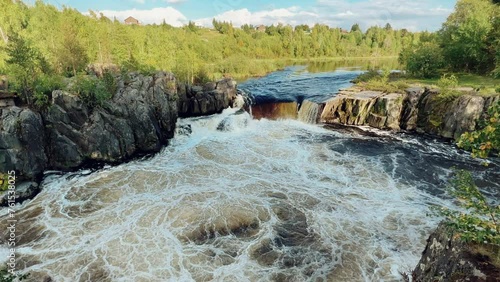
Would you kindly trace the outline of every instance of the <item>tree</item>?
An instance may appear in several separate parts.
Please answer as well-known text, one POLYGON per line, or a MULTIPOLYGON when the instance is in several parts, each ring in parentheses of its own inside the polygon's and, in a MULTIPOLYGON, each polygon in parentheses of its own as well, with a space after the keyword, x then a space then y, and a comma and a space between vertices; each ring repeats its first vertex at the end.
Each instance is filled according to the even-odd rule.
POLYGON ((446 217, 448 225, 458 232, 458 236, 466 242, 472 242, 480 244, 486 243, 500 245, 500 222, 498 216, 500 213, 500 205, 492 205, 476 186, 470 172, 461 170, 456 172, 455 176, 450 182, 449 190, 451 194, 457 198, 459 206, 467 210, 467 212, 452 210, 446 208, 442 208, 437 212, 446 217))
POLYGON ((449 62, 452 69, 461 71, 466 70, 484 73, 491 71, 494 67, 495 59, 492 51, 491 40, 487 40, 493 29, 493 24, 495 16, 498 12, 499 7, 494 5, 488 0, 461 0, 456 3, 455 11, 450 15, 440 31, 441 43, 446 61, 449 62))
POLYGON ((6 52, 8 57, 6 61, 10 74, 17 86, 17 90, 21 92, 26 102, 30 105, 32 105, 32 101, 31 97, 35 82, 40 73, 47 72, 49 69, 48 64, 38 50, 32 46, 31 42, 30 42, 16 33, 11 33, 8 43, 6 47, 6 52))
POLYGON ((58 62, 62 70, 67 73, 72 73, 75 77, 77 74, 77 72, 84 69, 88 63, 88 58, 86 54, 86 50, 84 48, 81 44, 73 25, 63 25, 61 31, 63 33, 62 42, 58 50, 58 62))
POLYGON ((351 32, 355 32, 357 31, 362 32, 360 27, 358 23, 354 23, 356 24, 353 24, 351 28, 351 32))
POLYGON ((404 65, 406 70, 412 75, 417 77, 430 78, 438 76, 439 72, 438 71, 443 65, 443 58, 440 47, 435 43, 431 43, 427 42, 419 45, 415 47, 411 47, 401 52, 399 59, 400 63, 404 65))

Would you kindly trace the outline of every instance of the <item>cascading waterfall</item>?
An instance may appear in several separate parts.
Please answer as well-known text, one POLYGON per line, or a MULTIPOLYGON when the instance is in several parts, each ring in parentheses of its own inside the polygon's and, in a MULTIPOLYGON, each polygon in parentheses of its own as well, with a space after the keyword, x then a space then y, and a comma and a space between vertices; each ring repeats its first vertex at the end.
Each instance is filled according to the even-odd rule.
MULTIPOLYGON (((237 109, 228 109, 219 115, 179 120, 178 133, 169 146, 153 157, 95 171, 47 176, 43 183, 43 190, 34 200, 16 208, 21 240, 18 246, 18 267, 31 274, 31 281, 42 281, 48 277, 55 281, 394 281, 402 279, 400 272, 410 271, 418 261, 428 235, 440 219, 426 216, 431 205, 452 205, 444 196, 445 182, 451 171, 450 167, 474 169, 487 185, 498 185, 499 172, 486 172, 481 163, 447 145, 430 140, 404 136, 371 137, 333 131, 295 120, 252 119, 248 113, 237 109)), ((297 114, 297 103, 288 103, 283 106, 254 107, 252 112, 292 113, 297 114)), ((317 107, 304 101, 299 120, 313 121, 317 107)), ((4 224, 8 212, 2 209, 0 223, 4 224)), ((1 250, 2 254, 7 251, 5 244, 1 250)))
POLYGON ((309 124, 316 124, 318 121, 320 116, 323 109, 323 106, 317 103, 312 102, 307 100, 304 100, 300 107, 299 111, 298 112, 298 120, 309 124))

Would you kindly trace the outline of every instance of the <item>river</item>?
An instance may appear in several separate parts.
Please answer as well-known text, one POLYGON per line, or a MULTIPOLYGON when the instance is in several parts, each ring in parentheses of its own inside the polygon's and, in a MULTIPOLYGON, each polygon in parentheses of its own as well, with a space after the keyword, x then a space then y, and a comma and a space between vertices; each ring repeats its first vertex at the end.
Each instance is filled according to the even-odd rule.
MULTIPOLYGON (((229 109, 218 115, 180 120, 178 133, 169 146, 152 157, 94 171, 48 175, 43 182, 43 190, 34 200, 19 207, 17 211, 21 241, 18 251, 20 265, 30 272, 32 281, 41 281, 45 276, 57 281, 401 281, 401 272, 408 272, 415 267, 425 246, 425 240, 441 219, 427 215, 432 205, 452 206, 452 202, 445 192, 446 182, 454 167, 470 169, 490 197, 498 197, 500 174, 496 159, 487 167, 447 143, 403 134, 383 134, 378 137, 341 130, 332 130, 294 120, 254 120, 248 113, 229 109)), ((295 66, 259 79, 249 80, 240 86, 261 101, 291 101, 306 99, 320 101, 344 86, 361 70, 351 69, 314 72, 295 66)))

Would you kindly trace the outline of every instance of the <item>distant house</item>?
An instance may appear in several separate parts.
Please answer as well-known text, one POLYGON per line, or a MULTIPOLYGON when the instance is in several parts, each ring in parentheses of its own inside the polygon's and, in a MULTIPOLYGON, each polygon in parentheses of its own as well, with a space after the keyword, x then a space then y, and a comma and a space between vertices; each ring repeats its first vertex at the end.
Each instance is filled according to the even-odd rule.
POLYGON ((124 24, 131 25, 140 25, 140 24, 139 20, 135 19, 136 18, 129 16, 131 17, 126 18, 124 22, 126 23, 124 24))
POLYGON ((255 29, 259 32, 265 32, 266 30, 266 26, 264 25, 260 25, 255 29))

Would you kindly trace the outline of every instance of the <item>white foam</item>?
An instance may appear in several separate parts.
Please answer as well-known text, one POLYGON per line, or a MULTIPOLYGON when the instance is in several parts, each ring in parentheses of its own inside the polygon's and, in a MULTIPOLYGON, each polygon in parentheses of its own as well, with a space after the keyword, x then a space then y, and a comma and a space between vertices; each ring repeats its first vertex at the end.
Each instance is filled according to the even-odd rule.
POLYGON ((328 142, 339 142, 350 137, 315 126, 292 121, 247 120, 247 124, 223 132, 216 129, 225 118, 235 117, 236 109, 227 109, 221 115, 181 120, 180 124, 190 124, 193 132, 188 136, 178 136, 158 155, 145 161, 137 161, 85 175, 52 175, 45 180, 43 192, 20 212, 19 216, 30 216, 25 210, 43 209, 34 224, 40 225, 46 233, 41 238, 23 246, 18 252, 34 265, 26 269, 36 277, 45 272, 56 281, 96 280, 98 276, 85 276, 102 274, 114 281, 145 281, 160 280, 183 281, 197 280, 236 281, 267 281, 280 271, 297 275, 297 279, 322 278, 329 281, 362 280, 368 281, 400 279, 398 271, 406 271, 416 265, 427 236, 438 220, 425 217, 430 203, 442 201, 408 184, 401 183, 374 160, 331 150, 328 142), (307 246, 312 261, 317 260, 310 277, 305 274, 305 266, 281 270, 278 265, 264 266, 252 259, 251 250, 265 239, 273 239, 276 235, 275 226, 281 222, 274 209, 279 202, 304 212, 310 232, 317 234, 315 245, 307 246), (247 220, 259 222, 258 233, 249 237, 225 235, 201 242, 189 241, 198 232, 221 226, 228 227, 247 220), (287 196, 285 200, 270 196, 279 194, 287 196), (328 255, 316 250, 322 248, 332 253, 328 255))

